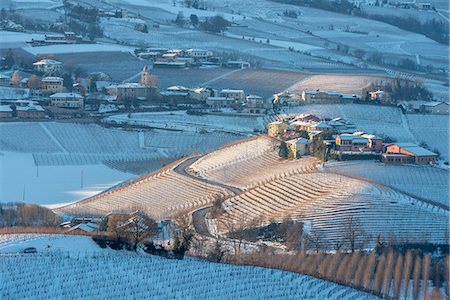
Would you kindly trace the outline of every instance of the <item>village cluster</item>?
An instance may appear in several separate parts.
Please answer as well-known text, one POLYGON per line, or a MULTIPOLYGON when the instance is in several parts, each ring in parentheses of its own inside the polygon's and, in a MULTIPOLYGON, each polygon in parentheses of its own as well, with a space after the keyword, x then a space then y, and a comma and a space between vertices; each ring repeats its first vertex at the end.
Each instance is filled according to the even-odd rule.
POLYGON ((139 58, 152 61, 155 68, 172 68, 179 69, 191 67, 195 67, 220 66, 230 68, 245 69, 250 67, 250 63, 242 60, 225 60, 220 56, 215 56, 212 50, 196 48, 182 49, 177 49, 161 48, 149 47, 151 48, 137 49, 136 48, 135 53, 139 58))
MULTIPOLYGON (((244 90, 232 88, 216 89, 209 87, 187 87, 176 85, 159 90, 156 76, 152 75, 148 67, 144 66, 138 82, 114 82, 104 72, 94 72, 87 75, 76 74, 76 70, 70 74, 65 73, 65 64, 54 59, 46 58, 33 63, 33 70, 28 72, 17 70, 8 75, 0 74, 1 97, 0 102, 0 118, 39 119, 48 117, 55 118, 71 118, 122 110, 127 111, 158 107, 220 110, 224 112, 261 115, 276 111, 283 106, 293 106, 307 104, 328 104, 361 102, 359 101, 389 104, 389 93, 379 89, 367 92, 364 99, 359 95, 317 90, 307 90, 297 93, 281 92, 266 99, 258 95, 246 94, 244 90)), ((213 57, 211 51, 200 49, 177 50, 163 49, 149 49, 153 51, 139 52, 139 56, 158 54, 153 63, 154 67, 175 64, 207 63, 213 57)), ((448 114, 448 103, 435 101, 410 101, 397 104, 406 112, 441 114, 448 114)), ((248 63, 240 61, 227 61, 226 66, 236 68, 249 68, 248 63)), ((66 33, 63 35, 76 39, 76 37, 66 33)))
POLYGON ((342 118, 337 118, 330 120, 322 120, 316 116, 311 114, 302 114, 272 122, 267 125, 268 135, 280 139, 286 148, 286 154, 282 154, 280 149, 280 156, 286 156, 293 159, 306 155, 313 154, 318 154, 325 161, 329 155, 333 155, 338 158, 355 159, 379 159, 385 163, 435 164, 437 159, 438 154, 413 143, 383 142, 382 137, 370 133, 366 133, 358 130, 356 126, 350 121, 342 118))

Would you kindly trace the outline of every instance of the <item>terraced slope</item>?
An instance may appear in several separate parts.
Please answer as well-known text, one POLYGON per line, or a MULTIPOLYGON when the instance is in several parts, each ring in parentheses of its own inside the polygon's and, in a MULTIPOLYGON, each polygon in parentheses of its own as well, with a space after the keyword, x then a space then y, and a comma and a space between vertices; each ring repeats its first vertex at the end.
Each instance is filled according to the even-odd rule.
POLYGON ((337 241, 341 240, 345 233, 344 224, 352 217, 360 222, 363 233, 358 237, 362 240, 367 238, 374 239, 377 234, 381 234, 386 240, 392 233, 397 240, 410 241, 446 242, 446 235, 448 224, 448 211, 421 202, 383 186, 376 186, 369 183, 335 174, 312 173, 288 176, 266 183, 244 192, 225 201, 224 205, 226 212, 218 221, 219 232, 226 233, 230 220, 234 222, 251 222, 256 219, 266 223, 272 220, 280 220, 286 217, 290 217, 303 220, 311 225, 312 229, 316 230, 323 244, 333 245, 337 241))
POLYGON ((302 158, 297 160, 284 160, 279 157, 276 140, 267 136, 261 136, 237 143, 229 145, 202 157, 190 166, 189 171, 197 176, 240 188, 247 189, 268 181, 278 178, 290 175, 314 171, 315 169, 316 160, 311 157, 302 158))
POLYGON ((169 218, 205 205, 213 201, 217 198, 228 197, 232 194, 226 189, 196 180, 179 174, 173 170, 180 161, 177 161, 169 166, 107 191, 82 201, 54 210, 58 213, 64 213, 74 215, 80 214, 87 215, 105 215, 113 210, 136 209, 144 210, 148 215, 154 218, 159 219, 169 218))

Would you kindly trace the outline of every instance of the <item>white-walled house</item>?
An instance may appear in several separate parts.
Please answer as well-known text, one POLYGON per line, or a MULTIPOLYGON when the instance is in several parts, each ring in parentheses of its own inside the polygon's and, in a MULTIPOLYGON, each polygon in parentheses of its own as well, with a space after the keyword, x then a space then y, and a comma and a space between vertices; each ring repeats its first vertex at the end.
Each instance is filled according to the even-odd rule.
POLYGON ((61 107, 62 108, 82 108, 84 105, 84 99, 80 94, 74 93, 55 93, 48 98, 50 98, 51 106, 61 107))
POLYGON ((62 69, 62 62, 50 59, 44 59, 37 62, 33 63, 33 65, 36 71, 49 74, 57 74, 61 73, 62 69))

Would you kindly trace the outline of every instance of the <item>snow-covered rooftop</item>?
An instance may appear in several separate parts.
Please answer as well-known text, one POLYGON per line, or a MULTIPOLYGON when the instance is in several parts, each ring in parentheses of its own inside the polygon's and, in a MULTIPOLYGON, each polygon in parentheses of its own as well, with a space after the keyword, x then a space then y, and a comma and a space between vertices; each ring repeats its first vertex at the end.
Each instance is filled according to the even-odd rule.
POLYGON ((56 93, 51 95, 50 98, 76 98, 78 99, 83 98, 80 94, 76 93, 68 92, 59 92, 61 93, 56 93))
POLYGON ((413 143, 396 143, 395 145, 417 156, 436 156, 436 154, 428 150, 413 143))
POLYGON ((50 59, 44 59, 42 60, 41 60, 37 62, 33 63, 33 65, 61 65, 62 63, 58 61, 50 59))

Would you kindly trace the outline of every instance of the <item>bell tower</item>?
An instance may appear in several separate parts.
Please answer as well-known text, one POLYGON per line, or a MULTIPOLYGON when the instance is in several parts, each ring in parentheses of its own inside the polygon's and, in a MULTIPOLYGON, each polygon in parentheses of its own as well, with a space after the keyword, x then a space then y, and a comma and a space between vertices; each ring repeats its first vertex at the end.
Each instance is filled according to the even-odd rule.
POLYGON ((150 83, 148 69, 147 65, 146 64, 143 68, 142 72, 141 73, 140 83, 147 86, 151 84, 150 83))

